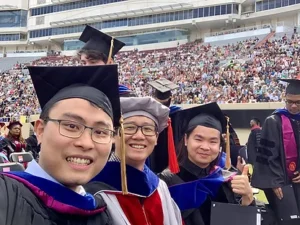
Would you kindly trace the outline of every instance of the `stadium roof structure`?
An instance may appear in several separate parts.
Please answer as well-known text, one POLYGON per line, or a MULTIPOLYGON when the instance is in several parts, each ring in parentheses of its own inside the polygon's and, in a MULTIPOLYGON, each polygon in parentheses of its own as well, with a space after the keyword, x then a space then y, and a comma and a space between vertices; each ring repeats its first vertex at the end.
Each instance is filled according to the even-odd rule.
POLYGON ((7 10, 19 9, 18 8, 17 6, 9 5, 0 5, 0 11, 7 10))
POLYGON ((79 0, 51 0, 51 2, 55 4, 64 3, 72 2, 81 1, 79 0))
POLYGON ((193 8, 193 4, 183 3, 175 3, 177 4, 172 4, 160 6, 151 7, 142 9, 130 10, 129 11, 112 13, 100 15, 87 17, 78 18, 60 21, 51 22, 50 25, 53 27, 84 24, 94 22, 99 22, 107 20, 118 19, 129 17, 131 17, 156 14, 158 13, 171 11, 178 10, 189 9, 193 8))

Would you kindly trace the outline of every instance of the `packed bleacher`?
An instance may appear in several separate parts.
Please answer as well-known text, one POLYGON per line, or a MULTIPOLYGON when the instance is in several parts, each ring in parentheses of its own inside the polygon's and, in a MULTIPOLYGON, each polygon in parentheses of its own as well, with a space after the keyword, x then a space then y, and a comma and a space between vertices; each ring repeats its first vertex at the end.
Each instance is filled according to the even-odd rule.
MULTIPOLYGON (((299 55, 300 37, 294 34, 271 39, 263 44, 259 38, 254 37, 237 43, 224 46, 214 46, 197 41, 178 46, 177 48, 151 51, 143 51, 121 52, 115 58, 115 62, 120 65, 120 83, 126 85, 140 96, 152 95, 152 89, 147 83, 158 78, 164 77, 178 84, 180 88, 174 91, 173 104, 201 104, 215 101, 219 103, 241 103, 274 102, 282 101, 283 91, 285 84, 278 83, 277 78, 293 78, 298 76, 300 71, 300 60, 299 55)), ((41 112, 28 73, 24 68, 27 64, 17 63, 11 69, 4 72, 0 76, 1 87, 0 94, 0 117, 17 117, 21 115, 28 115, 41 112)), ((32 65, 68 66, 75 65, 82 65, 77 57, 57 56, 50 56, 33 61, 32 65)))

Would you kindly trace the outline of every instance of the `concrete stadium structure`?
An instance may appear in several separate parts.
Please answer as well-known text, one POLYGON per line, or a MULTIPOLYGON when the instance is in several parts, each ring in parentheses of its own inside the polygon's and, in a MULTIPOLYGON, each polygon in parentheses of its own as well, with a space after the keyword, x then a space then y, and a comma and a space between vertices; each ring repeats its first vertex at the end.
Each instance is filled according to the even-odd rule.
POLYGON ((215 43, 213 42, 227 43, 236 38, 246 38, 256 36, 264 37, 273 32, 280 33, 292 32, 300 26, 300 0, 264 0, 260 1, 244 0, 213 0, 209 1, 203 0, 182 0, 172 1, 150 0, 2 0, 0 4, 0 57, 45 56, 48 52, 63 51, 67 54, 80 48, 83 44, 77 40, 85 25, 89 24, 120 39, 128 45, 124 50, 130 50, 136 48, 140 50, 175 47, 179 44, 198 39, 202 39, 206 42, 215 43))

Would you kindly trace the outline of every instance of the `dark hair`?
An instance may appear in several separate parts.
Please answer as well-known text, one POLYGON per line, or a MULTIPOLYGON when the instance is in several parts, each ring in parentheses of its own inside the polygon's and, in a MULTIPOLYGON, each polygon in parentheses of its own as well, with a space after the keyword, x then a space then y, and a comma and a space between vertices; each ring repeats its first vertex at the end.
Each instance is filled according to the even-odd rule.
POLYGON ((252 120, 258 125, 262 124, 261 123, 259 119, 254 117, 255 118, 250 119, 252 120))
POLYGON ((108 55, 107 57, 104 53, 94 50, 84 49, 81 49, 77 54, 80 59, 81 55, 85 54, 87 58, 87 59, 92 60, 101 60, 106 64, 108 59, 108 55))
MULTIPOLYGON (((42 110, 42 111, 40 115, 40 119, 46 120, 49 116, 50 112, 53 108, 53 107, 57 105, 58 102, 54 103, 51 107, 47 108, 47 110, 42 110)), ((91 102, 89 102, 91 106, 96 107, 94 108, 98 108, 100 107, 95 104, 91 102)))
POLYGON ((137 97, 136 93, 132 92, 127 92, 129 93, 121 94, 120 97, 137 97))
MULTIPOLYGON (((177 158, 179 165, 183 165, 185 161, 186 161, 188 157, 188 153, 187 148, 185 145, 185 138, 184 136, 176 147, 176 151, 178 152, 178 156, 177 158)), ((210 167, 212 167, 218 164, 221 157, 221 154, 219 154, 219 155, 215 160, 210 163, 210 167)), ((184 133, 188 136, 186 137, 189 138, 191 134, 197 126, 195 126, 190 128, 184 133)), ((225 142, 222 136, 222 134, 220 134, 220 147, 222 147, 222 149, 225 149, 225 142)))

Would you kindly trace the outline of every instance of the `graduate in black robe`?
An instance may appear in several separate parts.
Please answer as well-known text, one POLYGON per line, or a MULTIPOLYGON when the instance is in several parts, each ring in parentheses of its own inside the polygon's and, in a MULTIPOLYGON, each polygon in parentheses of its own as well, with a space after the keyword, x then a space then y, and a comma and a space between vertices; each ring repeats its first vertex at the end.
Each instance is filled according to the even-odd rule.
MULTIPOLYGON (((25 141, 26 141, 26 152, 30 152, 33 156, 34 159, 38 161, 38 158, 40 150, 40 144, 39 146, 38 141, 35 133, 34 133, 28 137, 25 141)), ((35 122, 31 122, 31 124, 33 127, 34 129, 35 122)))
MULTIPOLYGON (((0 175, 0 224, 11 225, 110 225, 112 221, 103 199, 99 196, 95 197, 84 190, 83 186, 101 171, 107 162, 111 150, 114 131, 114 126, 119 126, 120 112, 120 106, 118 90, 118 79, 117 64, 107 66, 79 67, 28 67, 42 110, 40 119, 36 121, 35 129, 38 141, 41 145, 39 163, 33 160, 29 163, 25 172, 8 172, 0 175)), ((99 190, 106 186, 99 183, 99 190)))
POLYGON ((285 79, 281 80, 289 83, 286 89, 286 103, 285 108, 277 110, 267 117, 262 127, 260 143, 257 154, 256 161, 254 165, 254 172, 252 178, 252 184, 253 186, 264 190, 271 207, 273 208, 278 216, 278 221, 281 224, 300 224, 300 219, 281 221, 281 216, 288 215, 290 218, 289 212, 296 210, 298 215, 300 214, 299 210, 300 198, 300 164, 299 159, 300 145, 299 141, 300 123, 300 81, 285 79), (292 185, 294 191, 283 191, 290 185, 292 185), (284 205, 289 206, 288 210, 284 210, 287 209, 284 205), (296 205, 292 210, 291 207, 296 204, 296 205))
POLYGON ((222 133, 226 132, 226 120, 222 112, 216 103, 212 103, 198 107, 182 110, 172 115, 172 125, 175 139, 175 143, 179 143, 176 140, 181 140, 178 145, 178 159, 180 167, 180 172, 174 175, 167 169, 160 174, 160 178, 164 180, 169 187, 171 195, 181 210, 183 219, 186 225, 211 225, 211 209, 212 201, 226 203, 239 204, 247 206, 255 204, 247 175, 248 166, 245 166, 242 175, 237 175, 237 171, 228 171, 223 169, 218 166, 219 161, 222 156, 221 147, 223 144, 222 133))
MULTIPOLYGON (((155 80, 147 83, 153 88, 153 98, 170 109, 170 116, 177 111, 181 110, 181 107, 175 106, 176 105, 171 105, 172 101, 172 91, 180 87, 172 82, 164 78, 160 78, 162 79, 155 80)), ((153 172, 158 173, 162 172, 166 168, 168 167, 168 140, 168 135, 167 128, 160 133, 158 140, 159 144, 155 147, 153 152, 148 159, 146 163, 153 172)))
POLYGON ((261 128, 259 119, 255 118, 252 118, 250 122, 251 130, 250 134, 248 138, 247 145, 247 154, 248 158, 246 159, 248 164, 254 165, 256 158, 256 154, 259 146, 261 133, 261 128))

